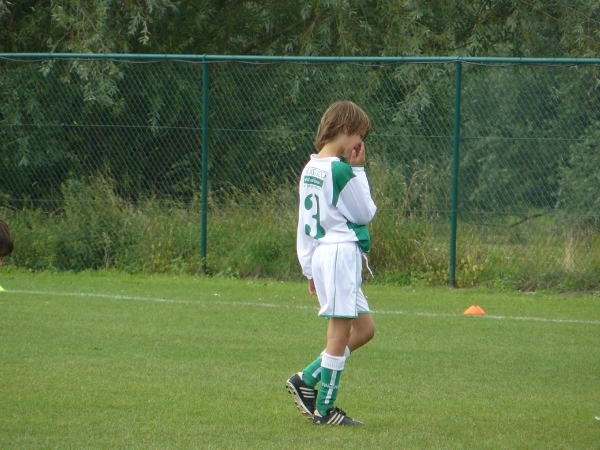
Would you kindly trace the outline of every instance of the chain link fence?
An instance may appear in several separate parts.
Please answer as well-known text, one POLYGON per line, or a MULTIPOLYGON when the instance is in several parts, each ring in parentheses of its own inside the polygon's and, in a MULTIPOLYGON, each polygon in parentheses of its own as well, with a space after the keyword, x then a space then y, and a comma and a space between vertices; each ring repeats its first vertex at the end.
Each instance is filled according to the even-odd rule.
POLYGON ((283 59, 185 58, 152 59, 129 55, 27 58, 6 54, 0 60, 0 210, 14 230, 16 247, 10 264, 37 269, 115 268, 125 270, 206 272, 231 276, 268 276, 285 279, 301 278, 295 257, 296 186, 299 173, 313 151, 313 139, 322 113, 334 100, 349 99, 360 105, 371 117, 374 131, 367 141, 368 172, 379 211, 372 225, 373 245, 371 260, 379 280, 402 284, 411 283, 471 285, 490 283, 529 289, 552 286, 568 289, 595 289, 600 273, 600 94, 597 64, 549 64, 480 60, 363 58, 345 61, 310 58, 283 59), (458 180, 453 212, 453 174, 458 180), (452 238, 452 219, 456 221, 456 242, 452 238), (456 105, 460 104, 460 122, 455 122, 456 105), (461 77, 462 89, 456 90, 457 76, 461 77))

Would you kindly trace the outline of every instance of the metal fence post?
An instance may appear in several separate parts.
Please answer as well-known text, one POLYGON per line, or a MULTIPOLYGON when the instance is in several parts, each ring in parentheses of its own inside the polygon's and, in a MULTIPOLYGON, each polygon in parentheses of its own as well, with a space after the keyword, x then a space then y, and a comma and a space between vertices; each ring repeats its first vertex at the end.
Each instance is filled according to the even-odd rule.
POLYGON ((455 90, 454 130, 453 158, 452 167, 451 220, 450 245, 449 278, 449 285, 453 288, 455 285, 456 255, 457 214, 458 215, 457 207, 458 201, 458 182, 459 160, 460 126, 460 112, 461 90, 462 66, 461 61, 456 61, 455 66, 456 71, 455 90))
POLYGON ((202 102, 203 100, 202 111, 202 178, 201 211, 201 272, 206 274, 207 233, 207 216, 208 164, 208 143, 209 123, 208 119, 209 97, 209 63, 205 61, 203 65, 202 102))

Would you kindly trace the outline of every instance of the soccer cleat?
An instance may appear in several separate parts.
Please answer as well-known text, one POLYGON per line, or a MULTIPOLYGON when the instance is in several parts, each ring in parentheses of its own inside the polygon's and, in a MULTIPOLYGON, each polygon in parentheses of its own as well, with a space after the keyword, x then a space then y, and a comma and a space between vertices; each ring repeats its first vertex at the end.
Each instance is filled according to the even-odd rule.
POLYGON ((313 424, 318 425, 329 425, 352 426, 361 426, 365 425, 360 421, 354 420, 347 416, 346 413, 337 407, 334 407, 328 411, 328 415, 322 416, 316 409, 313 417, 313 424))
POLYGON ((300 371, 289 378, 286 383, 286 387, 289 393, 293 395, 297 407, 303 415, 310 419, 312 419, 315 408, 316 397, 318 392, 303 381, 301 375, 300 371))

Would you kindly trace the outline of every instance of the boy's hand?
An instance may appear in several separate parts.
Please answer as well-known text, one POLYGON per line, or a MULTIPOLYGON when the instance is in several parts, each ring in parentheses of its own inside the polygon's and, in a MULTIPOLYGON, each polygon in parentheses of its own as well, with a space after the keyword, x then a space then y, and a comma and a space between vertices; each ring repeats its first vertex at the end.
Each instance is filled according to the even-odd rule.
POLYGON ((308 289, 310 294, 313 295, 317 295, 316 288, 315 289, 314 279, 310 279, 308 289))
POLYGON ((365 164, 366 160, 365 151, 365 147, 364 142, 362 142, 353 148, 349 161, 351 165, 357 165, 361 166, 365 164))

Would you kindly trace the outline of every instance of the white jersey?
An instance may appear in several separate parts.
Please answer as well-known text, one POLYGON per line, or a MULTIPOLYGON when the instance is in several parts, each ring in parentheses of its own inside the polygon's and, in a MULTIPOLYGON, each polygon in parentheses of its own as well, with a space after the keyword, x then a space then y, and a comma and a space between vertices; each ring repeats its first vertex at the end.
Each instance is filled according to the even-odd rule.
POLYGON ((331 244, 356 241, 364 253, 370 250, 370 236, 366 226, 373 218, 376 212, 376 207, 371 197, 368 181, 363 167, 353 167, 336 157, 320 158, 313 154, 301 175, 299 187, 300 200, 297 239, 297 254, 303 273, 307 278, 312 279, 312 258, 315 248, 321 244, 331 244))

